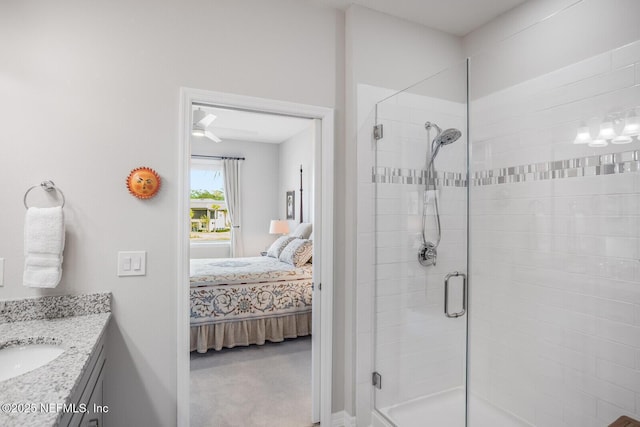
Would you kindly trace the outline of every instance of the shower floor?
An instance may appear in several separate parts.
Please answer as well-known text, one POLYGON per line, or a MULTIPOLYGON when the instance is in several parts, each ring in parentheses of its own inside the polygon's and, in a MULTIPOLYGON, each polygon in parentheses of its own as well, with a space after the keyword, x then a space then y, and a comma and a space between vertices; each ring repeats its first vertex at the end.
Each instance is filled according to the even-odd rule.
MULTIPOLYGON (((464 407, 465 403, 465 389, 459 388, 436 394, 427 396, 387 408, 384 408, 380 411, 399 427, 437 427, 441 426, 454 427, 465 427, 465 421, 464 407)), ((478 397, 470 395, 470 417, 469 427, 531 427, 531 425, 503 411, 478 397)))

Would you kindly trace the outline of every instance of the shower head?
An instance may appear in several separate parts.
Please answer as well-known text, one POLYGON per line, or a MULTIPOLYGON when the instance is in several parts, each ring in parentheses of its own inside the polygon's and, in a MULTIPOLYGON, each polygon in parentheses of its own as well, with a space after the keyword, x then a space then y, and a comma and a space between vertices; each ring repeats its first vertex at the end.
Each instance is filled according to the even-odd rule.
POLYGON ((428 131, 432 126, 436 128, 438 132, 432 143, 432 154, 430 162, 430 166, 438 153, 438 152, 443 145, 447 145, 453 143, 461 137, 461 131, 457 129, 453 128, 447 129, 443 131, 436 125, 427 121, 425 127, 428 131))
POLYGON ((436 128, 437 133, 435 137, 432 142, 432 149, 436 149, 443 145, 447 145, 452 143, 459 139, 461 135, 461 131, 457 129, 453 128, 447 129, 443 131, 437 124, 427 121, 425 124, 425 129, 429 132, 432 128, 436 128))
POLYGON ((451 128, 445 130, 441 132, 436 136, 433 143, 438 145, 438 146, 451 144, 461 137, 461 131, 457 129, 451 128))

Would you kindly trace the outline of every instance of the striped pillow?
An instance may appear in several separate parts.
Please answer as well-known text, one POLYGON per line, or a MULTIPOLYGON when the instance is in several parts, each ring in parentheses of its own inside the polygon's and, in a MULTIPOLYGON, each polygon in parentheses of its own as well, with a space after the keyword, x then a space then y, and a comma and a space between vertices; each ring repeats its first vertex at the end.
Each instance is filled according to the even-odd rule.
POLYGON ((304 239, 295 239, 286 246, 279 257, 280 261, 288 263, 296 267, 301 267, 309 261, 313 252, 313 245, 311 241, 304 239))
POLYGON ((281 236, 271 245, 267 251, 267 256, 275 258, 279 258, 283 250, 291 241, 296 240, 296 237, 285 236, 281 236))

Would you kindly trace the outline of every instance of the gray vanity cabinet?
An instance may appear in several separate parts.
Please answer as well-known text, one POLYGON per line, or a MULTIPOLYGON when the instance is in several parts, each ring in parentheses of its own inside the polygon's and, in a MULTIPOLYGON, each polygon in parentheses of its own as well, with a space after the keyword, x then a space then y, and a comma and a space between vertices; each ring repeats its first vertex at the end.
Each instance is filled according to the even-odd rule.
POLYGON ((103 405, 103 391, 105 360, 105 345, 104 336, 100 338, 90 358, 88 367, 82 376, 77 388, 69 402, 74 403, 77 410, 63 414, 59 425, 73 427, 104 427, 103 419, 106 409, 103 405))
POLYGON ((87 412, 83 414, 80 424, 81 427, 104 427, 103 420, 104 415, 103 398, 104 366, 104 363, 89 398, 87 405, 87 412))

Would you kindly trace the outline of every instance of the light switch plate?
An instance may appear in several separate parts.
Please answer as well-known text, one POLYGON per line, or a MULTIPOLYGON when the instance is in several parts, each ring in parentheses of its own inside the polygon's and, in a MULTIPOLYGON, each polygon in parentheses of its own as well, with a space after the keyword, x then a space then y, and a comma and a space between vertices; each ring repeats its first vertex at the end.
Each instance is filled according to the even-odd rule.
POLYGON ((118 251, 118 257, 117 276, 141 276, 146 275, 146 251, 118 251))

